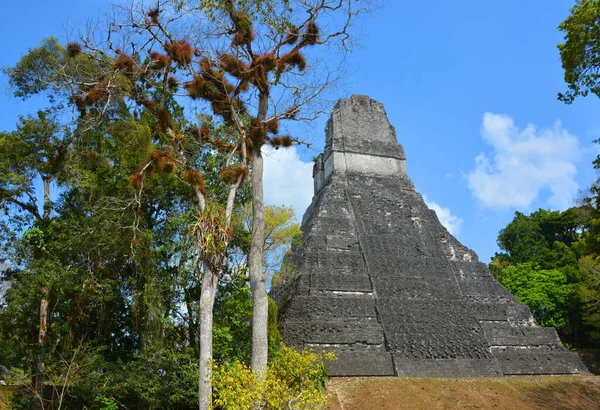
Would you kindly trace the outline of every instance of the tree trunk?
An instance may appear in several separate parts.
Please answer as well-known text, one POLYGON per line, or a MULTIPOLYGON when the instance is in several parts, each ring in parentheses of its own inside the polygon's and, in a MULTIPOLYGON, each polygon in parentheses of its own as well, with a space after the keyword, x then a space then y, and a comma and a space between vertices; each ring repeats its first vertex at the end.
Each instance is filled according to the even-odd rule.
POLYGON ((260 147, 254 147, 252 157, 252 231, 251 246, 249 256, 249 272, 253 303, 252 330, 252 370, 259 379, 263 377, 267 370, 268 348, 267 328, 268 322, 268 298, 266 290, 266 280, 262 268, 262 257, 264 237, 264 208, 263 185, 263 160, 260 147))
POLYGON ((45 378, 45 365, 43 359, 44 351, 46 342, 46 338, 48 326, 48 309, 49 289, 46 285, 41 288, 42 297, 40 301, 39 324, 38 340, 39 354, 33 379, 33 387, 40 401, 40 409, 41 407, 41 400, 43 400, 43 390, 45 378))
MULTIPOLYGON (((38 358, 32 382, 33 388, 39 399, 39 408, 43 408, 42 404, 45 376, 45 364, 43 358, 45 353, 46 339, 48 328, 49 312, 48 308, 49 304, 49 286, 42 286, 39 313, 38 349, 39 348, 38 358)), ((43 217, 42 221, 45 226, 49 223, 52 206, 51 199, 51 177, 41 175, 43 183, 43 217)), ((43 257, 41 249, 36 248, 34 251, 34 258, 39 260, 43 257)))
POLYGON ((44 189, 44 196, 43 213, 43 217, 44 221, 48 221, 50 217, 52 207, 50 191, 51 178, 47 177, 42 177, 44 189))
POLYGON ((186 307, 188 314, 187 320, 188 324, 188 328, 189 346, 195 348, 197 347, 196 341, 197 327, 196 321, 194 319, 194 313, 192 297, 191 292, 187 289, 185 289, 184 292, 185 297, 186 307))
POLYGON ((217 289, 218 279, 218 274, 211 269, 206 269, 202 282, 200 301, 200 351, 199 374, 199 410, 212 410, 212 367, 213 351, 212 347, 213 329, 213 308, 217 289))
MULTIPOLYGON (((252 291, 253 305, 252 328, 252 371, 261 380, 267 371, 268 350, 268 296, 266 290, 266 279, 262 269, 263 255, 264 232, 265 228, 264 213, 263 168, 263 160, 260 144, 254 144, 252 151, 252 230, 251 245, 248 259, 250 282, 252 291)), ((257 119, 261 122, 265 121, 268 109, 268 92, 261 91, 259 95, 259 102, 257 119)))

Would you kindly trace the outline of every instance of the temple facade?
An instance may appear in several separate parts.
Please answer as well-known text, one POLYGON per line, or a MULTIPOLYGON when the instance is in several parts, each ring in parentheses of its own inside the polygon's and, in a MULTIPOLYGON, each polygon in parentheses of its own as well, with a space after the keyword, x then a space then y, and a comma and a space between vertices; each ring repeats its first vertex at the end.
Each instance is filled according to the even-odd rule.
POLYGON ((434 211, 429 209, 407 174, 405 154, 386 115, 383 105, 365 96, 354 96, 337 102, 326 127, 326 146, 314 165, 314 197, 302 220, 303 245, 286 258, 286 280, 270 292, 279 307, 279 325, 283 339, 288 345, 335 351, 338 360, 329 365, 329 374, 336 376, 433 376, 456 377, 553 374, 578 374, 586 369, 577 356, 563 347, 554 328, 539 327, 527 306, 518 302, 491 274, 475 253, 458 242, 440 223, 434 211))

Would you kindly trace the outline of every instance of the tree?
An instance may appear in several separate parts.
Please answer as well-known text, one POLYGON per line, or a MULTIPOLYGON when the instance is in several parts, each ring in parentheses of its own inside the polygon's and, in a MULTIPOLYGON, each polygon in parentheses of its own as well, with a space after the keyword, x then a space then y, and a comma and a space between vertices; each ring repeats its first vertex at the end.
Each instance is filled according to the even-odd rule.
POLYGON ((590 92, 600 98, 600 0, 577 0, 575 5, 571 10, 569 17, 559 25, 559 29, 565 33, 565 42, 558 45, 564 71, 564 77, 569 90, 564 94, 560 93, 558 99, 566 103, 572 103, 576 97, 587 96, 590 92))
MULTIPOLYGON (((568 248, 581 237, 578 232, 581 225, 574 209, 569 209, 563 212, 557 211, 549 211, 540 209, 528 216, 518 212, 510 223, 500 231, 497 242, 499 247, 506 251, 505 257, 513 263, 518 263, 535 261, 541 264, 557 264, 559 258, 555 255, 549 255, 557 241, 568 248)), ((576 260, 568 260, 565 264, 571 263, 576 264, 576 260)), ((560 252, 555 248, 554 253, 560 252)))
MULTIPOLYGON (((572 102, 578 97, 593 94, 600 98, 600 0, 577 0, 568 17, 560 24, 559 29, 564 32, 565 42, 558 45, 564 71, 564 77, 569 90, 564 94, 560 93, 558 99, 568 104, 572 102)), ((580 209, 585 210, 587 229, 584 235, 582 250, 584 255, 580 260, 580 269, 581 281, 579 285, 579 297, 582 303, 582 319, 585 325, 589 327, 588 336, 591 341, 599 341, 600 325, 598 310, 598 282, 597 259, 600 254, 600 180, 596 180, 584 195, 580 209)), ((595 170, 600 170, 600 155, 593 162, 595 170)))
POLYGON ((586 224, 579 216, 578 208, 572 208, 562 212, 556 211, 539 210, 528 215, 516 211, 514 219, 498 234, 498 246, 505 252, 497 253, 490 264, 490 269, 502 284, 521 302, 527 304, 538 321, 545 326, 554 326, 563 335, 567 335, 577 338, 581 327, 581 304, 576 291, 580 281, 579 266, 582 244, 585 240, 582 226, 586 224))
POLYGON ((600 342, 600 270, 597 258, 593 255, 587 255, 580 260, 582 280, 578 290, 584 307, 582 314, 583 322, 590 328, 589 335, 590 340, 596 343, 600 342))
MULTIPOLYGON (((301 246, 302 232, 299 225, 296 220, 293 208, 283 206, 267 205, 265 208, 265 234, 263 248, 263 270, 269 286, 272 279, 280 270, 285 254, 289 251, 292 246, 301 246)), ((244 209, 244 224, 251 229, 252 211, 249 206, 244 209)))
POLYGON ((301 246, 302 232, 298 223, 296 222, 293 209, 289 207, 281 206, 267 206, 265 209, 265 231, 264 248, 263 252, 264 258, 263 267, 269 282, 273 275, 279 271, 285 254, 293 246, 301 246))
POLYGON ((64 166, 69 154, 73 140, 73 133, 67 128, 61 127, 54 117, 55 113, 51 111, 39 111, 36 117, 21 118, 17 130, 9 134, 0 134, 0 204, 9 220, 3 220, 3 232, 9 236, 1 238, 4 245, 15 236, 15 231, 25 231, 25 237, 28 252, 20 256, 29 261, 31 269, 36 273, 35 282, 39 288, 37 295, 39 303, 39 319, 37 332, 38 356, 33 373, 33 388, 41 400, 45 371, 43 358, 47 343, 49 316, 49 302, 52 283, 65 269, 53 253, 51 242, 55 233, 52 196, 52 186, 64 178, 65 170, 64 166), (42 194, 43 202, 40 210, 37 199, 42 194))
MULTIPOLYGON (((81 118, 97 118, 102 121, 110 111, 122 110, 129 99, 143 108, 142 114, 157 137, 158 148, 140 164, 139 170, 130 176, 130 185, 138 191, 133 203, 136 219, 133 225, 134 244, 145 244, 140 228, 141 216, 148 212, 142 199, 146 178, 156 173, 164 175, 177 174, 189 187, 193 194, 199 211, 193 231, 197 239, 197 249, 202 272, 200 299, 200 386, 201 408, 208 408, 210 402, 212 362, 212 319, 215 294, 219 278, 226 263, 226 251, 232 234, 231 221, 237 191, 248 172, 246 141, 232 145, 218 134, 210 135, 209 123, 196 128, 185 128, 185 122, 177 121, 178 108, 172 97, 179 83, 168 74, 178 66, 183 70, 191 56, 191 47, 184 41, 170 41, 166 55, 158 54, 149 49, 145 65, 122 52, 111 54, 93 49, 85 53, 79 44, 71 43, 65 49, 48 40, 41 47, 28 55, 10 73, 12 82, 24 96, 47 89, 66 91, 70 102, 79 110, 81 118), (211 148, 228 154, 219 177, 229 187, 224 206, 220 205, 218 197, 208 195, 200 163, 194 161, 202 151, 211 148), (76 65, 79 60, 96 62, 97 69, 94 74, 60 70, 57 64, 76 65), (29 82, 42 84, 34 89, 26 87, 29 82), (54 58, 48 58, 52 53, 59 54, 54 58)), ((158 14, 153 17, 147 16, 148 21, 156 21, 155 26, 161 27, 158 14)), ((221 94, 214 90, 213 100, 217 101, 221 94)))
MULTIPOLYGON (((227 33, 220 38, 224 43, 213 51, 213 57, 205 60, 205 65, 213 60, 214 68, 209 74, 193 75, 187 88, 189 96, 207 100, 212 103, 213 112, 222 114, 225 121, 231 120, 237 126, 240 137, 247 142, 252 170, 252 236, 249 257, 249 272, 253 296, 253 351, 252 368, 259 378, 266 372, 268 351, 267 331, 268 313, 266 278, 262 269, 265 222, 264 209, 262 147, 266 142, 276 147, 291 145, 295 140, 289 136, 280 134, 279 120, 300 119, 315 100, 331 83, 331 78, 309 77, 304 75, 308 68, 304 51, 311 46, 327 44, 337 40, 345 49, 349 37, 348 28, 353 18, 365 9, 360 2, 348 0, 272 1, 253 2, 225 0, 200 10, 208 15, 212 32, 227 33), (333 14, 341 14, 338 18, 339 28, 326 32, 317 24, 333 14), (212 84, 216 78, 224 91, 217 95, 207 92, 205 85, 207 81, 212 84), (245 124, 238 119, 244 114, 250 115, 249 124, 245 124)), ((314 111, 308 111, 308 117, 312 117, 314 111)))
POLYGON ((510 266, 503 270, 499 278, 501 282, 520 302, 528 305, 537 321, 543 326, 549 326, 560 328, 566 325, 570 306, 576 289, 574 284, 570 284, 566 275, 558 269, 547 270, 537 268, 533 263, 521 263, 516 265, 510 266))
MULTIPOLYGON (((280 120, 313 118, 318 96, 332 84, 333 78, 328 75, 324 76, 308 64, 304 52, 311 46, 329 44, 337 40, 344 50, 348 45, 348 28, 353 18, 365 10, 361 2, 349 0, 271 1, 225 1, 204 3, 182 2, 170 9, 170 3, 159 3, 158 8, 150 10, 127 9, 127 21, 113 24, 110 32, 119 29, 128 46, 128 54, 120 49, 102 50, 102 56, 112 50, 115 70, 137 85, 128 96, 161 119, 164 133, 178 135, 169 129, 169 113, 156 106, 152 107, 142 93, 149 73, 158 71, 164 94, 182 85, 188 97, 207 102, 215 114, 220 115, 224 123, 236 129, 238 138, 230 149, 232 153, 241 152, 243 168, 248 160, 251 166, 253 217, 249 265, 249 273, 253 297, 253 354, 252 367, 259 377, 266 371, 268 352, 267 328, 268 308, 265 276, 262 269, 264 234, 263 170, 262 147, 267 143, 275 147, 286 147, 300 141, 280 131, 280 120), (327 19, 341 28, 329 31, 321 30, 316 22, 327 19), (183 36, 181 25, 197 21, 196 29, 183 36), (136 60, 143 54, 143 60, 136 60)), ((84 39, 84 47, 92 51, 100 49, 89 39, 84 39)), ((109 101, 117 87, 107 88, 101 85, 109 101)))
MULTIPOLYGON (((301 141, 286 134, 279 121, 309 119, 319 113, 319 96, 335 82, 336 75, 313 57, 314 64, 307 64, 307 52, 313 46, 339 44, 343 51, 349 46, 348 28, 355 17, 366 10, 365 3, 353 0, 239 1, 224 0, 216 2, 159 2, 153 9, 124 8, 117 18, 125 21, 111 21, 104 40, 99 42, 91 35, 82 37, 81 44, 71 43, 65 47, 52 43, 29 55, 10 73, 12 83, 26 96, 44 91, 70 99, 69 104, 79 110, 82 118, 110 118, 126 107, 149 119, 161 145, 131 178, 131 185, 142 193, 148 176, 156 171, 178 175, 188 183, 202 212, 197 221, 198 250, 203 267, 202 278, 201 363, 206 371, 201 372, 202 409, 209 405, 211 318, 217 280, 226 261, 224 252, 231 237, 231 216, 235 192, 246 175, 251 171, 253 204, 249 272, 253 298, 253 369, 259 378, 266 371, 268 344, 267 329, 268 307, 265 276, 262 268, 264 236, 264 211, 262 177, 262 146, 268 143, 278 149, 301 141), (215 138, 204 124, 188 129, 181 128, 168 101, 178 94, 206 104, 221 120, 222 125, 236 131, 229 139, 215 138), (207 145, 228 156, 219 178, 230 188, 226 205, 223 210, 206 194, 205 175, 187 159, 190 152, 207 145), (58 58, 51 57, 56 49, 59 54, 58 58)), ((145 213, 138 198, 136 212, 145 213)))

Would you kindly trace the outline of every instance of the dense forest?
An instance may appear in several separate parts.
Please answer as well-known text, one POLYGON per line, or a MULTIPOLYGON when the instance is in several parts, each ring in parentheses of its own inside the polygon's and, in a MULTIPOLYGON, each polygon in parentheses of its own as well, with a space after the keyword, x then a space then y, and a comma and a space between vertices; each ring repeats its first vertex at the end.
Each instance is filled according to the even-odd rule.
POLYGON ((337 68, 321 66, 310 50, 324 46, 337 48, 341 56, 349 49, 349 22, 367 10, 361 2, 317 1, 224 1, 210 2, 160 1, 148 8, 136 2, 118 7, 103 29, 84 32, 78 40, 63 44, 51 36, 25 54, 15 66, 4 69, 15 97, 46 96, 46 107, 19 118, 15 131, 0 133, 0 241, 5 293, 0 316, 0 355, 4 379, 23 388, 12 393, 13 408, 165 409, 212 408, 316 408, 325 404, 323 360, 334 359, 328 354, 297 352, 282 345, 276 325, 277 308, 267 295, 268 285, 292 243, 298 244, 300 232, 291 208, 264 205, 262 147, 281 149, 304 142, 288 134, 284 122, 308 120, 316 115, 325 92, 333 83, 337 68))
POLYGON ((496 277, 519 301, 528 305, 539 324, 556 328, 564 341, 576 347, 596 347, 600 339, 600 311, 597 307, 600 295, 598 286, 597 237, 597 208, 591 205, 591 198, 586 198, 586 204, 562 211, 539 210, 527 216, 517 211, 514 218, 499 234, 498 244, 502 251, 496 254, 489 265, 492 272, 496 277))

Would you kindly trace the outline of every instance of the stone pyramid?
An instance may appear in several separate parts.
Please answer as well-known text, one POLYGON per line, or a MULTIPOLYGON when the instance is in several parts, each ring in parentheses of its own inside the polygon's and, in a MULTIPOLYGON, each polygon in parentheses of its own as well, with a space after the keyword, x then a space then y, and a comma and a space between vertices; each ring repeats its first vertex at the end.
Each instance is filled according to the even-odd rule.
POLYGON ((475 253, 458 242, 440 223, 434 211, 428 208, 407 174, 403 148, 397 142, 394 128, 389 123, 383 105, 365 96, 356 95, 337 103, 326 126, 326 142, 324 154, 319 155, 314 166, 314 197, 302 221, 303 245, 285 260, 289 279, 272 289, 271 294, 279 306, 279 324, 283 340, 291 346, 334 350, 338 358, 329 368, 330 375, 339 376, 436 376, 461 377, 548 374, 578 374, 586 369, 576 355, 563 348, 554 328, 539 327, 527 306, 519 303, 491 274, 475 253))

